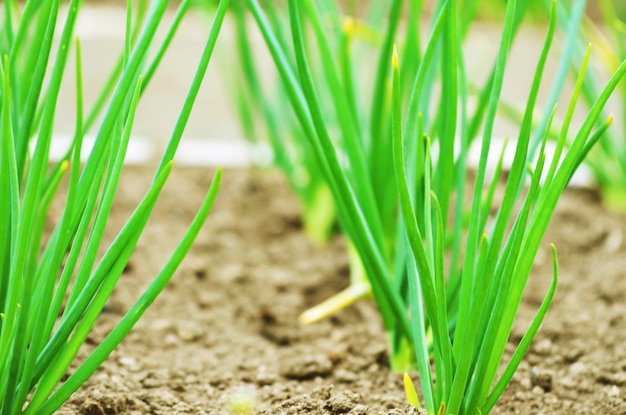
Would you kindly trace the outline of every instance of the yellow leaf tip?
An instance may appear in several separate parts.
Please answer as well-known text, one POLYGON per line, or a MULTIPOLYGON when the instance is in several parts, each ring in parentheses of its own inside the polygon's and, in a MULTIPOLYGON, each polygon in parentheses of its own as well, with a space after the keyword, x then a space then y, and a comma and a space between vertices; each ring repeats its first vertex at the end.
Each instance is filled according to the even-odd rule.
POLYGON ((404 372, 403 377, 403 381, 405 384, 405 385, 409 383, 410 381, 412 384, 412 381, 409 374, 406 372, 404 372))
POLYGON ((346 35, 351 36, 353 35, 355 28, 355 22, 353 18, 349 16, 345 16, 343 20, 343 31, 346 35))
POLYGON ((418 398, 416 390, 412 380, 406 371, 403 376, 403 381, 406 395, 408 403, 417 408, 420 408, 419 398, 418 398))
POLYGON ((614 114, 612 113, 610 113, 608 117, 606 122, 607 122, 608 125, 611 125, 613 123, 614 119, 614 114))
POLYGON ((393 51, 392 64, 394 69, 398 69, 399 66, 398 59, 397 47, 395 43, 393 49, 393 51))

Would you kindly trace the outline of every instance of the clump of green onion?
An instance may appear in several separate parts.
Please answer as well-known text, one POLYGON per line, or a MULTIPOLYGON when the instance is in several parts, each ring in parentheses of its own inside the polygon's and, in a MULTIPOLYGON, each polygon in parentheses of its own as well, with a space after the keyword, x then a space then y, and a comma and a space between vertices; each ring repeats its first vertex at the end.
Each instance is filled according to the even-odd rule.
MULTIPOLYGON (((402 63, 401 86, 407 101, 411 94, 412 79, 423 56, 424 46, 419 24, 424 20, 422 2, 409 2, 405 15, 402 1, 372 2, 365 8, 359 6, 360 17, 346 17, 335 1, 328 0, 321 2, 303 1, 301 7, 310 29, 303 32, 305 54, 320 107, 319 117, 336 152, 340 166, 357 198, 361 201, 361 212, 371 225, 371 236, 383 264, 400 286, 406 286, 405 270, 395 265, 403 262, 406 253, 399 240, 398 208, 391 159, 391 107, 389 98, 390 70, 388 61, 395 38, 401 37, 403 51, 412 51, 402 63)), ((248 8, 257 22, 278 68, 280 80, 277 86, 262 88, 252 47, 249 25, 243 5, 235 8, 235 24, 240 73, 234 82, 238 109, 245 134, 250 137, 267 137, 275 153, 275 164, 280 167, 303 205, 305 229, 321 232, 313 238, 319 241, 327 238, 335 217, 348 241, 351 275, 349 288, 301 314, 300 322, 314 322, 372 293, 350 228, 330 182, 329 171, 312 145, 310 136, 317 134, 315 124, 321 122, 310 117, 303 108, 306 96, 297 82, 296 54, 288 40, 289 24, 274 4, 266 4, 263 9, 254 4, 248 8)), ((433 125, 442 130, 437 143, 445 154, 452 154, 456 129, 448 127, 447 117, 457 115, 445 109, 451 104, 469 114, 463 140, 464 155, 479 131, 488 100, 493 72, 481 91, 478 105, 471 107, 465 94, 458 103, 437 98, 437 81, 442 80, 442 91, 448 91, 451 85, 445 75, 432 68, 428 73, 419 99, 411 101, 423 109, 421 122, 413 118, 411 127, 415 132, 433 125)), ((466 169, 453 167, 453 159, 448 155, 434 161, 434 182, 441 192, 445 215, 452 206, 449 201, 463 198, 466 169)), ((478 1, 472 0, 459 13, 459 43, 466 38, 478 9, 478 1)), ((460 259, 459 230, 467 225, 461 212, 456 212, 454 232, 448 245, 455 263, 460 259)), ((530 3, 519 4, 513 31, 515 35, 530 3)))
MULTIPOLYGON (((351 285, 346 290, 302 315, 303 322, 314 321, 370 293, 370 285, 392 339, 392 367, 405 368, 412 359, 408 320, 405 315, 407 300, 407 273, 404 265, 410 252, 399 230, 403 225, 398 213, 392 154, 390 86, 392 73, 388 63, 403 16, 403 1, 396 0, 387 5, 387 19, 381 19, 381 4, 373 3, 369 20, 344 19, 332 0, 318 4, 307 0, 299 5, 302 20, 310 25, 311 32, 295 25, 291 16, 292 43, 288 42, 282 16, 272 8, 264 11, 255 0, 247 0, 248 7, 261 31, 281 77, 281 87, 299 124, 300 133, 295 144, 314 160, 325 184, 332 195, 340 226, 349 243, 352 273, 351 285), (357 70, 370 60, 373 53, 377 56, 373 78, 363 77, 357 70)), ((450 309, 457 307, 463 231, 467 225, 462 204, 454 204, 453 200, 463 200, 467 175, 466 160, 470 144, 477 135, 488 103, 495 72, 495 66, 473 111, 470 108, 465 75, 456 76, 450 68, 464 65, 458 51, 474 19, 476 7, 464 8, 459 14, 457 28, 448 35, 440 12, 434 15, 431 38, 423 45, 419 26, 423 10, 421 2, 411 2, 408 7, 407 22, 402 39, 407 58, 401 64, 400 87, 404 94, 404 101, 412 115, 405 123, 410 136, 422 136, 427 130, 442 154, 432 162, 433 186, 440 198, 444 222, 450 217, 453 226, 446 233, 446 247, 451 253, 450 289, 447 299, 450 309), (414 77, 421 66, 419 94, 415 92, 414 77), (442 69, 431 63, 441 55, 442 69), (462 131, 455 126, 462 117, 462 131), (454 148, 460 148, 460 153, 455 159, 454 148), (444 38, 447 48, 439 50, 444 38)), ((512 25, 511 36, 518 32, 527 3, 520 5, 512 25)), ((425 151, 420 143, 407 144, 420 160, 425 151)), ((489 205, 495 191, 495 180, 482 203, 489 205)), ((424 174, 423 166, 418 163, 410 175, 417 178, 424 174)), ((419 192, 424 183, 416 179, 414 192, 419 192)), ((436 10, 440 11, 446 2, 437 2, 436 10)), ((480 230, 486 226, 486 214, 480 224, 480 230)), ((258 102, 263 113, 268 107, 258 102)), ((291 111, 282 107, 280 114, 291 111)))
MULTIPOLYGON (((429 413, 456 414, 486 414, 492 409, 509 382, 543 320, 555 292, 558 272, 556 250, 553 246, 554 278, 544 300, 501 376, 496 377, 530 271, 543 236, 560 195, 575 171, 591 148, 611 123, 611 117, 596 131, 591 132, 606 101, 626 71, 626 62, 622 63, 600 95, 568 149, 564 151, 564 140, 559 140, 552 160, 546 160, 545 145, 549 128, 538 132, 542 137, 538 159, 531 167, 527 162, 531 139, 533 113, 556 23, 556 1, 553 5, 549 30, 535 74, 516 146, 514 161, 505 183, 504 197, 492 222, 485 231, 479 231, 485 213, 480 196, 489 190, 485 185, 485 174, 491 138, 510 42, 516 4, 512 0, 507 6, 497 65, 486 117, 481 146, 481 156, 474 184, 474 193, 465 240, 465 255, 461 270, 458 309, 452 311, 444 304, 448 287, 444 262, 446 229, 437 192, 431 188, 429 138, 425 138, 425 157, 420 159, 406 153, 404 141, 408 139, 402 127, 402 110, 397 57, 394 57, 394 153, 399 195, 405 224, 404 231, 412 252, 412 259, 406 265, 411 275, 409 302, 411 313, 412 333, 420 375, 424 404, 429 413), (409 159, 424 163, 423 192, 412 198, 413 183, 408 180, 406 164, 412 165, 409 159), (427 326, 432 329, 432 353, 429 347, 427 326), (434 377, 431 373, 431 357, 434 357, 434 377), (451 320, 455 321, 454 330, 449 330, 451 320), (514 207, 519 201, 522 207, 516 211, 514 207), (523 186, 527 177, 530 181, 528 187, 523 186)), ((450 25, 454 22, 454 2, 449 1, 445 17, 450 25)), ((572 112, 582 84, 578 83, 568 109, 572 112)), ((579 73, 580 80, 584 77, 589 57, 588 52, 579 73)), ((568 133, 566 124, 562 136, 568 133)))
MULTIPOLYGON (((472 18, 464 19, 456 0, 437 1, 430 33, 423 50, 406 40, 402 61, 394 51, 395 29, 382 41, 381 52, 386 65, 376 86, 381 92, 374 104, 380 111, 373 114, 370 126, 376 133, 361 146, 375 156, 375 165, 367 164, 366 172, 377 171, 376 179, 394 190, 381 202, 402 210, 392 232, 393 256, 388 256, 389 235, 381 231, 381 217, 373 211, 379 201, 366 190, 380 189, 358 174, 359 157, 352 158, 328 123, 322 92, 326 87, 336 91, 335 109, 340 112, 349 81, 333 79, 342 71, 324 70, 325 81, 319 84, 310 61, 313 47, 304 24, 309 23, 322 61, 331 66, 334 59, 326 41, 329 31, 319 30, 321 16, 310 0, 289 0, 289 16, 292 41, 289 47, 255 0, 246 0, 271 52, 299 122, 323 172, 336 204, 339 223, 359 256, 391 341, 391 364, 396 369, 415 363, 419 371, 424 405, 430 414, 486 414, 491 410, 509 382, 545 316, 556 288, 558 270, 554 246, 554 278, 543 302, 503 373, 497 377, 504 353, 534 259, 557 202, 577 167, 613 121, 610 116, 594 130, 604 105, 626 71, 626 63, 622 63, 597 98, 569 146, 559 138, 555 154, 548 160, 544 149, 551 124, 541 129, 533 128, 533 114, 556 24, 556 2, 553 2, 549 28, 528 97, 515 148, 514 161, 504 183, 504 197, 492 218, 490 214, 495 190, 501 179, 502 157, 491 180, 487 179, 487 161, 492 149, 492 137, 508 56, 514 35, 521 24, 525 2, 508 1, 499 51, 488 81, 480 91, 478 110, 469 114, 468 81, 461 44, 472 18), (473 185, 473 199, 467 211, 463 201, 468 175, 467 157, 469 146, 483 127, 480 158, 473 185), (533 133, 540 136, 537 161, 529 164, 533 133), (388 170, 395 180, 381 173, 388 170)), ((588 50, 579 72, 579 81, 568 108, 568 114, 575 107, 589 59, 588 50)), ((401 14, 403 1, 393 1, 391 17, 401 14)), ((416 404, 416 394, 405 377, 408 398, 416 404)), ((569 124, 562 125, 561 138, 569 134, 569 124)))
POLYGON ((172 160, 212 53, 229 0, 222 0, 176 127, 149 189, 122 229, 99 260, 97 256, 120 177, 137 107, 141 96, 190 4, 184 0, 180 4, 175 18, 163 42, 157 42, 155 36, 167 7, 168 1, 140 2, 135 17, 132 2, 128 2, 126 42, 120 64, 105 87, 91 115, 84 120, 80 41, 76 40, 76 127, 73 143, 64 159, 49 169, 49 153, 59 93, 82 1, 71 0, 64 23, 58 24, 60 2, 52 0, 21 3, 10 0, 4 3, 4 18, 0 31, 2 57, 0 61, 0 200, 0 335, 0 414, 52 414, 80 387, 122 340, 170 279, 190 247, 207 217, 219 187, 221 171, 217 172, 205 199, 178 246, 148 288, 100 344, 67 378, 63 379, 117 283, 133 251, 172 168, 172 160), (65 175, 68 184, 63 211, 50 236, 44 238, 44 221, 65 175), (82 167, 80 157, 82 140, 88 125, 94 122, 101 107, 103 115, 93 150, 82 167), (52 46, 56 27, 63 27, 58 50, 52 46), (28 152, 31 138, 37 138, 33 153, 28 152), (156 53, 151 57, 148 51, 156 46, 156 53))

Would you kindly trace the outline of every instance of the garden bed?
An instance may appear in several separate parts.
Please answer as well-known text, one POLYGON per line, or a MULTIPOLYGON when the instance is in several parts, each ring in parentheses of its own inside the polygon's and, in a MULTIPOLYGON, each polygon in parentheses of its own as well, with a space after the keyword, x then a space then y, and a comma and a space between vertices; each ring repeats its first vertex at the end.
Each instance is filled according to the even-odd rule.
MULTIPOLYGON (((255 396, 255 413, 269 414, 407 414, 401 376, 388 370, 387 340, 373 302, 364 301, 318 324, 300 328, 296 321, 299 313, 348 285, 348 265, 343 241, 338 236, 326 247, 316 247, 302 233, 298 206, 280 174, 247 170, 225 170, 222 188, 206 226, 175 277, 125 340, 94 375, 58 413, 63 414, 220 414, 231 403, 243 397, 255 396)), ((548 244, 553 241, 559 250, 560 278, 558 292, 544 324, 520 368, 496 409, 495 414, 626 414, 626 241, 626 216, 604 210, 594 191, 568 189, 563 195, 536 261, 512 340, 518 342, 550 282, 552 267, 548 244)), ((176 167, 136 251, 101 319, 88 339, 82 355, 99 343, 158 271, 190 222, 213 176, 207 168, 176 167)), ((152 179, 153 168, 128 166, 123 176, 117 202, 110 218, 110 231, 119 229, 152 179)))

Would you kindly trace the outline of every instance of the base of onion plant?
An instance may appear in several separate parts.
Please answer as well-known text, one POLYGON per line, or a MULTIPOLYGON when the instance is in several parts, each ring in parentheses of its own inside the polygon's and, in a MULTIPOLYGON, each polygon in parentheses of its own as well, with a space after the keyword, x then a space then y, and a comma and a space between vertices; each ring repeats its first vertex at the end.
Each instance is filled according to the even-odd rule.
POLYGON ((365 270, 363 266, 358 253, 353 245, 348 241, 348 251, 350 275, 350 281, 349 286, 318 304, 304 311, 298 318, 298 322, 303 325, 312 324, 330 316, 352 305, 361 299, 370 298, 372 294, 370 285, 365 274, 365 270))
POLYGON ((56 56, 52 47, 60 6, 57 0, 21 3, 6 0, 1 44, 3 58, 0 62, 0 129, 0 241, 0 351, 0 414, 51 415, 81 386, 122 340, 170 279, 193 243, 209 213, 221 181, 221 170, 218 170, 203 202, 180 243, 145 292, 93 352, 64 379, 67 372, 113 291, 136 245, 171 170, 173 157, 208 65, 229 0, 222 0, 194 78, 171 139, 147 193, 103 255, 98 259, 104 232, 119 182, 135 114, 140 98, 191 2, 183 0, 164 40, 156 45, 155 35, 168 5, 166 0, 153 1, 148 9, 146 1, 140 1, 135 20, 132 2, 128 2, 126 39, 117 74, 112 75, 90 116, 83 120, 82 75, 80 42, 76 40, 76 129, 73 143, 64 159, 48 172, 50 147, 57 101, 81 4, 80 0, 70 0, 56 56), (68 175, 64 209, 51 235, 44 239, 44 219, 64 177, 68 175), (104 109, 95 144, 85 164, 81 167, 81 145, 89 120, 95 120, 99 107, 104 109), (31 137, 37 137, 33 153, 28 152, 31 137), (150 57, 148 51, 157 45, 156 54, 150 57))
MULTIPOLYGON (((254 50, 255 40, 244 2, 240 1, 233 3, 230 8, 236 53, 228 55, 228 60, 221 61, 223 77, 233 98, 232 104, 239 119, 244 138, 254 147, 262 143, 268 143, 271 151, 271 164, 281 171, 299 201, 303 228, 307 236, 317 244, 325 246, 333 235, 336 227, 336 214, 332 196, 324 180, 319 166, 303 139, 304 132, 288 106, 289 99, 280 80, 273 79, 269 82, 258 72, 258 68, 264 64, 258 58, 258 52, 254 50)), ((263 6, 271 16, 278 30, 284 23, 277 15, 279 7, 271 1, 263 6)), ((197 7, 210 15, 214 13, 215 5, 210 1, 197 2, 197 7)))

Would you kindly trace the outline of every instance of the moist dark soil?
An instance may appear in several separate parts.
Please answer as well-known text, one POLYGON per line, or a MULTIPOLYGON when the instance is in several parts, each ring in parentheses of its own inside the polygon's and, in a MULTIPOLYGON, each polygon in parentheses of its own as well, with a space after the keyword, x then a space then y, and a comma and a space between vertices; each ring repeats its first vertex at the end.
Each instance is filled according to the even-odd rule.
MULTIPOLYGON (((226 169, 219 197, 204 229, 172 281, 120 346, 58 413, 94 415, 181 414, 394 414, 417 413, 406 407, 401 375, 388 370, 387 339, 373 301, 363 301, 315 325, 300 327, 296 319, 301 312, 348 285, 349 273, 344 241, 338 235, 326 247, 315 246, 302 232, 298 205, 279 173, 226 169)), ((626 248, 623 239, 626 232, 626 216, 605 210, 594 191, 569 189, 564 193, 537 259, 509 346, 512 351, 541 301, 552 276, 549 242, 554 242, 559 250, 560 280, 554 303, 531 349, 493 414, 626 414, 626 248)), ((214 175, 209 169, 176 167, 145 232, 105 311, 81 352, 82 358, 99 343, 128 309, 163 265, 191 220, 214 175)), ((151 181, 152 167, 126 167, 116 205, 110 217, 110 237, 120 228, 151 181)))

